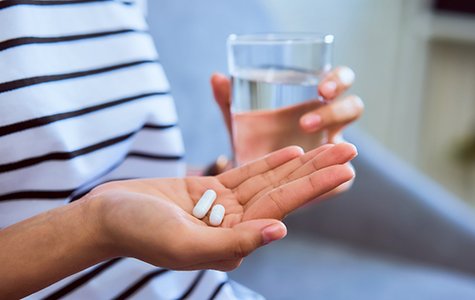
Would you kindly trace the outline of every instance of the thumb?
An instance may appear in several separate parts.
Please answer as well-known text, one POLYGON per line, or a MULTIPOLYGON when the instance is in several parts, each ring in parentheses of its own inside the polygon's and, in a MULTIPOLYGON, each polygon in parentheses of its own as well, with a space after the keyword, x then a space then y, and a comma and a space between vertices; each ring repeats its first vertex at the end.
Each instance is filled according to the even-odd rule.
POLYGON ((258 219, 240 223, 231 228, 200 227, 198 238, 204 242, 207 247, 203 254, 206 256, 201 258, 205 261, 214 260, 218 260, 239 259, 245 257, 258 248, 274 241, 279 240, 285 237, 287 233, 287 229, 283 223, 274 219, 258 219))
POLYGON ((230 113, 231 97, 231 83, 229 79, 224 75, 219 73, 214 73, 211 78, 211 85, 213 93, 215 100, 220 108, 228 130, 232 129, 231 128, 231 117, 230 113))

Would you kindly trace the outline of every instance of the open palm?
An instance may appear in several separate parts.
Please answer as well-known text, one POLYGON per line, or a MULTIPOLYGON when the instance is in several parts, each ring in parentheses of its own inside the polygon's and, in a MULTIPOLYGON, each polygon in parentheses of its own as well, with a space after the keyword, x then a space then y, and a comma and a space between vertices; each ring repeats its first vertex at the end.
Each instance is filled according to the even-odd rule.
POLYGON ((214 177, 196 177, 134 180, 114 182, 101 187, 92 194, 113 201, 106 201, 107 212, 103 221, 116 244, 120 244, 119 249, 125 249, 123 255, 133 256, 157 265, 179 269, 198 269, 203 268, 232 269, 239 263, 241 258, 263 244, 286 236, 285 227, 278 221, 297 208, 353 178, 354 172, 345 164, 356 156, 356 149, 350 144, 325 145, 304 154, 299 147, 288 147, 270 154, 261 159, 214 177), (196 203, 207 189, 214 189, 218 195, 215 203, 221 204, 227 209, 220 228, 210 227, 207 216, 201 220, 194 217, 191 213, 196 203), (262 234, 265 229, 273 226, 273 230, 269 229, 266 236, 262 234))

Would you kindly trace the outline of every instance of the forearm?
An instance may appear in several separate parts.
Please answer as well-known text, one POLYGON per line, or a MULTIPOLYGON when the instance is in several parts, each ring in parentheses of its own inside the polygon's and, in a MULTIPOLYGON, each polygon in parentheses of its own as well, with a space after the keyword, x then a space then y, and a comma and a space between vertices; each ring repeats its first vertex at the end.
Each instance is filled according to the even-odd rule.
POLYGON ((95 210, 89 201, 79 201, 41 214, 6 228, 0 231, 0 265, 2 270, 0 274, 0 299, 20 298, 43 288, 59 280, 108 258, 109 254, 103 245, 95 218, 95 210))

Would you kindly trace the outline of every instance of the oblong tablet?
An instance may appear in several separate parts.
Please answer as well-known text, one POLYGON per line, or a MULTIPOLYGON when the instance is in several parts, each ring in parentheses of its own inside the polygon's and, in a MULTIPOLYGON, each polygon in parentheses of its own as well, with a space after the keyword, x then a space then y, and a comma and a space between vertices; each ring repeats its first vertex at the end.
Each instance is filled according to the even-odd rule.
POLYGON ((201 219, 207 214, 215 200, 217 196, 216 192, 211 189, 209 189, 205 191, 205 192, 197 203, 193 209, 193 215, 197 218, 201 219))
POLYGON ((209 219, 211 225, 215 226, 219 226, 222 222, 225 214, 225 209, 223 205, 219 204, 215 205, 214 205, 211 211, 209 219))

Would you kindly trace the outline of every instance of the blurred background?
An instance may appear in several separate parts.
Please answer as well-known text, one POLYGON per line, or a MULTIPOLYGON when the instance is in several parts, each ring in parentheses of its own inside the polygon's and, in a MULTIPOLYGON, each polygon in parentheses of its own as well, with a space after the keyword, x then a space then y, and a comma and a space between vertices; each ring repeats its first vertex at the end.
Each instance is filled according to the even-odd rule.
POLYGON ((230 154, 229 140, 218 109, 213 100, 209 80, 214 71, 227 73, 225 40, 230 33, 280 32, 319 32, 335 34, 334 65, 348 65, 358 74, 351 92, 362 97, 366 105, 365 114, 349 132, 348 138, 358 146, 361 154, 356 161, 357 179, 352 191, 338 198, 288 220, 290 235, 280 246, 263 250, 252 256, 233 276, 273 299, 369 299, 475 299, 475 218, 471 208, 475 203, 475 2, 468 0, 264 0, 203 0, 194 2, 181 0, 149 0, 149 18, 150 28, 172 86, 188 153, 188 163, 203 167, 221 154, 230 154), (284 275, 286 284, 276 286, 275 282, 281 282, 284 275))
POLYGON ((360 95, 366 103, 366 112, 357 125, 401 158, 427 174, 470 203, 475 204, 475 51, 475 16, 472 1, 386 0, 294 0, 257 1, 248 7, 232 0, 227 2, 209 1, 191 7, 183 1, 150 1, 149 22, 165 67, 172 56, 180 58, 182 65, 167 69, 175 94, 188 150, 188 159, 191 164, 202 165, 210 162, 220 154, 230 152, 225 127, 215 127, 220 115, 212 100, 209 77, 215 70, 227 74, 225 41, 228 34, 277 31, 331 33, 336 35, 334 65, 349 65, 357 72, 357 80, 351 92, 360 95), (189 94, 197 95, 190 99, 189 94))

